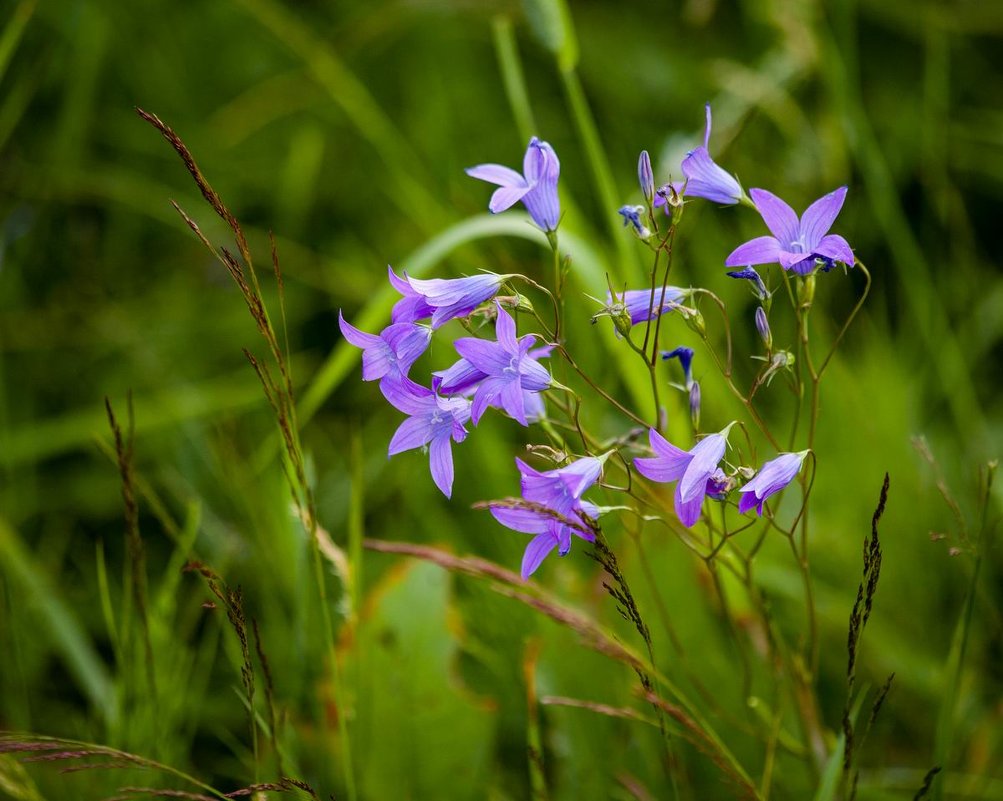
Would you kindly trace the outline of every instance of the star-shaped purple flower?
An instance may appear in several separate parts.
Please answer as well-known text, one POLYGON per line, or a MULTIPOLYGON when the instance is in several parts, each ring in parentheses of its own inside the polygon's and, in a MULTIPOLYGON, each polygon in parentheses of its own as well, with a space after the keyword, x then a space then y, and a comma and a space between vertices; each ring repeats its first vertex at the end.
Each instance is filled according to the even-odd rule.
POLYGON ((786 202, 766 190, 752 188, 750 195, 772 235, 755 238, 736 248, 726 259, 725 265, 730 267, 778 263, 785 269, 802 275, 811 273, 816 268, 816 258, 827 264, 834 260, 853 266, 854 260, 853 252, 845 239, 839 235, 827 233, 841 210, 848 188, 843 186, 812 203, 800 218, 786 202))
POLYGON ((718 433, 706 436, 689 451, 684 451, 671 444, 654 429, 649 429, 649 442, 656 455, 652 458, 635 458, 634 465, 637 470, 652 481, 663 483, 678 481, 675 491, 674 502, 677 517, 684 526, 692 527, 699 518, 704 498, 708 491, 709 481, 715 478, 719 464, 725 453, 728 433, 732 424, 718 433))
POLYGON ((496 164, 482 164, 466 169, 469 176, 500 186, 492 195, 488 209, 493 213, 504 211, 521 200, 535 223, 547 233, 557 229, 560 217, 560 208, 557 187, 560 170, 558 157, 550 145, 534 136, 530 141, 524 157, 523 174, 504 166, 496 164))
POLYGON ((454 473, 451 445, 451 441, 461 442, 468 436, 464 425, 470 417, 470 401, 462 397, 442 398, 427 388, 419 385, 406 378, 396 381, 387 381, 384 387, 384 394, 392 405, 409 416, 398 428, 391 440, 388 450, 389 457, 408 450, 428 446, 431 475, 436 485, 448 499, 451 495, 454 473))
POLYGON ((339 326, 345 339, 353 345, 363 349, 363 361, 362 376, 364 381, 380 380, 381 390, 388 381, 397 381, 406 376, 413 363, 424 353, 430 343, 431 331, 427 326, 406 322, 392 324, 376 335, 361 331, 347 322, 339 309, 339 326))
POLYGON ((525 580, 537 569, 544 558, 556 548, 562 557, 570 551, 572 534, 590 542, 595 540, 595 535, 584 518, 596 518, 599 513, 598 507, 581 497, 601 476, 605 457, 584 457, 565 467, 549 471, 537 471, 521 460, 515 459, 521 474, 523 502, 494 502, 488 506, 495 519, 512 530, 535 535, 525 549, 520 573, 525 580))
POLYGON ((782 453, 773 459, 765 463, 756 475, 738 491, 742 494, 739 504, 739 513, 745 513, 755 507, 760 518, 763 513, 763 505, 766 499, 785 488, 798 475, 809 450, 796 453, 782 453))
POLYGON ((442 374, 439 389, 443 394, 452 394, 477 385, 472 404, 472 420, 476 426, 485 410, 496 403, 510 416, 523 425, 528 425, 525 397, 525 391, 539 392, 550 387, 552 380, 548 371, 528 353, 536 340, 532 334, 516 339, 516 321, 497 304, 496 342, 468 336, 456 340, 454 344, 462 359, 442 374))

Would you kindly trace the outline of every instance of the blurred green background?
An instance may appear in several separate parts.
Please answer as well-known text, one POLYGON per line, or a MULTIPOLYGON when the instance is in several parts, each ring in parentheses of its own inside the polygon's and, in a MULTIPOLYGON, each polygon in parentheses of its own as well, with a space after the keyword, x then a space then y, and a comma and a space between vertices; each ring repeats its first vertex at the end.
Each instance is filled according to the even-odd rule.
MULTIPOLYGON (((860 798, 912 798, 930 767, 946 760, 945 798, 1003 798, 1003 565, 993 541, 984 542, 966 656, 959 673, 949 657, 976 560, 978 466, 1000 453, 1003 292, 997 243, 1003 202, 1003 4, 965 1, 572 2, 569 21, 544 3, 444 0, 354 3, 248 1, 119 3, 5 0, 0 7, 0 727, 110 744, 179 767, 227 790, 278 776, 273 753, 254 766, 239 678, 240 648, 202 580, 179 569, 194 554, 243 591, 248 614, 258 619, 274 682, 286 772, 346 798, 337 719, 347 714, 360 799, 529 798, 527 642, 539 649, 534 692, 637 707, 632 672, 579 646, 571 634, 472 580, 384 554, 355 555, 356 607, 335 569, 328 576, 332 613, 342 627, 342 694, 334 693, 307 544, 281 472, 271 414, 240 348, 263 349, 238 291, 169 205, 174 198, 218 245, 231 242, 168 145, 132 111, 140 105, 177 130, 248 233, 260 267, 268 264, 268 230, 274 230, 283 269, 294 375, 312 414, 302 433, 322 524, 343 549, 355 535, 440 545, 516 568, 525 541, 469 505, 518 491, 513 462, 526 432, 495 415, 454 450, 458 474, 452 502, 435 491, 420 453, 385 459, 386 444, 399 419, 338 346, 337 310, 369 331, 381 327, 386 264, 451 277, 483 268, 548 277, 549 257, 514 216, 515 237, 479 238, 490 189, 462 172, 481 161, 518 165, 530 132, 550 141, 561 157, 565 231, 585 243, 575 289, 604 294, 603 270, 641 286, 641 253, 614 213, 619 204, 637 201, 635 158, 646 147, 663 182, 702 136, 704 101, 715 107, 711 154, 746 185, 771 188, 798 209, 844 182, 851 188, 837 225, 875 277, 871 295, 824 383, 811 544, 822 634, 820 713, 834 743, 845 696, 846 622, 860 576, 860 549, 885 471, 891 474, 883 579, 861 653, 860 681, 876 687, 894 670, 896 682, 863 754, 860 798), (124 421, 128 391, 134 394, 140 521, 147 557, 156 693, 133 654, 121 490, 102 399, 107 395, 124 421), (591 110, 610 172, 597 177, 572 104, 582 98, 591 110), (514 104, 501 64, 515 53, 528 95, 514 104), (938 467, 918 455, 913 437, 925 435, 938 467)), ((664 528, 646 527, 642 549, 612 522, 608 533, 652 618, 659 665, 692 692, 698 678, 727 713, 713 721, 757 781, 764 755, 740 725, 756 715, 742 697, 733 637, 754 636, 739 599, 727 615, 716 605, 701 564, 664 528), (649 588, 656 585, 682 650, 673 649, 649 588)), ((551 799, 672 797, 659 765, 657 730, 582 710, 534 705, 551 799)), ((730 305, 738 355, 753 347, 751 296, 723 274, 723 257, 762 229, 751 214, 698 202, 687 208, 673 282, 710 287, 730 305)), ((125 783, 151 785, 161 777, 95 769, 70 775, 0 757, 0 797, 105 798, 125 783)), ((603 592, 594 563, 579 550, 542 568, 537 580, 638 644, 603 592)), ((783 546, 764 550, 757 575, 779 624, 795 643, 803 620, 800 580, 783 546)), ((570 341, 606 388, 626 399, 612 339, 586 324, 596 306, 575 299, 570 341)), ((858 271, 819 277, 819 338, 830 337, 863 289, 858 271)), ((684 798, 732 798, 710 761, 683 745, 684 798)), ((703 353, 697 356, 708 430, 738 414, 703 353)), ((779 755, 772 797, 810 799, 816 780, 794 757, 779 755)), ((761 396, 765 415, 779 421, 791 412, 780 390, 761 396)), ((595 404, 589 422, 609 435, 626 426, 595 404)), ((687 431, 681 398, 671 398, 669 430, 687 431)), ((438 339, 421 368, 448 364, 447 344, 438 339)), ((669 335, 696 347, 693 335, 678 323, 669 335)), ((738 379, 747 385, 755 365, 742 361, 738 379)), ((266 268, 265 295, 277 300, 266 268)))

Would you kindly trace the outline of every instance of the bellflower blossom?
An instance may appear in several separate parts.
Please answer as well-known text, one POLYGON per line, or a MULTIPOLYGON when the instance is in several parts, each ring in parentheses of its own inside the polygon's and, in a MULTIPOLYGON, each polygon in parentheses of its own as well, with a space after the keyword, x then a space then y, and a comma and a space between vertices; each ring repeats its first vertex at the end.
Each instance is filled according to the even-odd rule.
POLYGON ((513 276, 511 274, 501 275, 490 273, 483 273, 472 276, 455 279, 424 279, 406 278, 409 287, 432 311, 432 328, 436 329, 451 319, 468 315, 482 303, 495 296, 504 282, 513 276))
POLYGON ((524 391, 539 392, 548 388, 552 381, 549 372, 528 354, 535 341, 534 335, 527 335, 517 340, 515 320, 497 304, 496 342, 473 337, 460 338, 453 344, 463 359, 441 375, 440 391, 449 394, 477 385, 472 404, 472 420, 476 426, 487 407, 496 401, 504 411, 523 425, 528 425, 524 391))
POLYGON ((739 513, 745 513, 755 507, 760 518, 763 513, 763 505, 766 499, 785 488, 798 475, 809 450, 796 453, 782 453, 764 464, 757 474, 739 490, 742 494, 739 504, 739 513))
MULTIPOLYGON (((709 154, 708 145, 711 132, 711 108, 709 102, 705 105, 706 121, 704 141, 702 146, 690 151, 681 163, 681 168, 686 180, 684 184, 673 184, 674 188, 687 196, 704 198, 725 205, 733 205, 742 201, 744 193, 738 181, 713 161, 709 154)), ((656 205, 666 205, 666 198, 662 196, 656 201, 656 205)))
POLYGON ((516 462, 522 476, 521 485, 525 506, 507 504, 500 502, 490 504, 489 508, 496 520, 512 530, 536 535, 527 546, 522 561, 521 574, 524 580, 535 571, 546 556, 556 548, 561 557, 570 551, 572 534, 590 542, 596 538, 584 518, 598 517, 599 511, 595 505, 583 499, 582 495, 600 478, 606 456, 582 458, 565 467, 549 471, 537 471, 518 458, 516 462))
MULTIPOLYGON (((666 286, 663 295, 661 287, 656 288, 653 300, 651 289, 629 290, 616 294, 616 302, 624 305, 629 316, 632 325, 654 319, 663 313, 672 311, 676 307, 690 294, 688 290, 672 286, 666 286)), ((607 291, 607 308, 614 305, 613 296, 607 291)))
POLYGON ((414 322, 431 317, 435 312, 435 308, 429 305, 423 296, 411 287, 406 271, 403 278, 397 275, 392 266, 388 265, 388 278, 390 283, 403 297, 395 303, 391 313, 391 319, 392 323, 414 322))
POLYGON ((369 334, 354 327, 346 321, 339 309, 339 326, 344 337, 351 344, 362 349, 362 376, 364 381, 380 380, 382 389, 385 383, 406 377, 411 366, 427 350, 431 337, 431 329, 426 326, 408 322, 395 323, 387 327, 378 335, 369 334))
POLYGON ((852 266, 854 262, 853 252, 843 236, 827 233, 842 207, 848 188, 843 186, 812 203, 800 218, 786 202, 766 190, 752 188, 750 195, 772 235, 758 237, 739 246, 725 260, 725 266, 737 266, 778 263, 785 269, 804 275, 810 273, 816 268, 816 258, 825 265, 837 260, 852 266))
POLYGON ((680 346, 670 351, 661 352, 661 356, 663 360, 668 360, 677 357, 684 372, 685 389, 690 390, 692 386, 693 382, 691 366, 694 353, 692 349, 684 346, 680 346))
POLYGON ((638 472, 655 482, 664 483, 677 481, 674 497, 675 511, 680 522, 687 527, 692 527, 700 517, 702 505, 709 486, 713 489, 715 485, 709 484, 709 480, 716 477, 719 463, 725 454, 728 433, 733 422, 720 432, 706 436, 689 451, 684 451, 670 443, 654 429, 649 429, 649 442, 656 455, 652 458, 636 458, 633 463, 638 472))
POLYGON ((504 211, 521 200, 535 223, 543 230, 549 233, 557 229, 560 217, 560 208, 557 187, 560 170, 558 157, 550 145, 534 136, 530 140, 524 159, 522 175, 508 167, 496 164, 484 164, 465 169, 469 176, 500 186, 492 195, 488 209, 493 213, 504 211))
POLYGON ((738 271, 730 271, 726 273, 731 278, 750 280, 754 285, 754 292, 760 301, 764 301, 770 298, 771 294, 767 289, 762 279, 756 270, 750 266, 738 271))
POLYGON ((454 473, 451 445, 451 441, 461 442, 468 436, 464 425, 470 417, 470 401, 464 398, 442 398, 429 389, 404 378, 398 381, 387 381, 384 387, 384 394, 392 405, 409 416, 397 429, 389 444, 388 457, 408 450, 428 446, 431 474, 434 482, 447 498, 451 496, 454 473))

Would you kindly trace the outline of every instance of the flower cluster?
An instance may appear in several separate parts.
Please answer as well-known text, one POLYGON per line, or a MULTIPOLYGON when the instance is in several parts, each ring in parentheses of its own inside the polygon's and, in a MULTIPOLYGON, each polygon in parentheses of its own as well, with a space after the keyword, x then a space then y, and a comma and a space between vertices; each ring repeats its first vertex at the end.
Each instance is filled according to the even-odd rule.
MULTIPOLYGON (((377 381, 389 404, 407 416, 389 442, 389 456, 419 448, 428 449, 432 481, 449 498, 454 480, 452 444, 466 440, 469 424, 477 427, 488 409, 496 409, 523 426, 541 423, 559 467, 541 471, 516 458, 522 495, 483 504, 504 527, 533 536, 524 550, 520 575, 526 580, 555 549, 561 557, 570 552, 573 537, 596 541, 600 512, 626 507, 599 507, 582 496, 600 481, 608 455, 620 451, 619 464, 630 482, 630 465, 649 481, 674 484, 673 506, 679 522, 688 529, 700 520, 707 498, 724 504, 736 496, 738 513, 764 515, 765 502, 788 486, 800 473, 809 450, 779 454, 756 469, 726 460, 731 422, 718 432, 700 436, 701 384, 693 376, 694 349, 683 345, 660 351, 661 326, 649 323, 671 312, 706 342, 706 327, 697 305, 709 290, 668 285, 669 267, 659 272, 659 258, 665 253, 671 266, 671 240, 685 204, 695 198, 756 209, 770 233, 737 246, 724 260, 729 276, 747 281, 756 299, 754 323, 766 355, 752 356, 765 362, 745 402, 749 410, 754 392, 794 365, 793 353, 775 347, 768 316, 774 295, 754 265, 776 264, 799 277, 796 310, 810 308, 816 270, 828 271, 838 262, 852 267, 856 258, 844 237, 829 232, 844 203, 848 188, 842 187, 813 202, 800 218, 784 200, 761 188, 746 189, 710 157, 711 109, 707 104, 703 144, 688 153, 679 165, 684 181, 657 186, 649 153, 639 155, 637 173, 644 204, 625 203, 617 212, 639 241, 656 253, 648 288, 617 291, 610 284, 603 309, 592 318, 611 317, 616 335, 641 356, 650 374, 658 424, 648 429, 648 452, 633 443, 644 427, 611 439, 586 435, 581 426, 578 394, 556 382, 542 362, 555 348, 597 393, 640 424, 644 422, 584 374, 561 342, 540 341, 539 334, 518 333, 517 321, 506 308, 527 308, 517 295, 515 302, 497 297, 504 283, 524 276, 483 273, 458 279, 416 279, 389 269, 389 282, 401 296, 392 309, 390 323, 376 335, 355 328, 338 313, 344 339, 362 350, 362 380, 377 381), (451 365, 431 372, 428 385, 416 382, 410 374, 440 327, 475 314, 494 321, 494 337, 462 336, 452 343, 458 358, 451 365), (668 385, 686 394, 696 444, 686 451, 663 437, 664 411, 659 404, 657 364, 677 359, 684 380, 668 385), (572 457, 555 420, 547 419, 542 393, 555 388, 570 392, 576 403, 558 407, 566 416, 565 429, 579 436, 587 453, 572 457), (661 206, 671 218, 667 231, 660 227, 654 211, 661 206), (640 346, 630 329, 647 323, 640 346), (631 461, 621 452, 626 449, 638 454, 631 461), (602 455, 587 452, 612 447, 602 455)), ((525 152, 521 173, 499 164, 481 164, 465 170, 469 176, 496 185, 487 208, 495 214, 522 203, 551 246, 557 270, 553 299, 556 332, 560 332, 564 305, 561 272, 568 265, 558 246, 560 161, 550 144, 533 136, 525 152)), ((731 382, 731 345, 729 339, 727 369, 714 359, 731 382)), ((533 312, 549 338, 559 337, 533 312)))

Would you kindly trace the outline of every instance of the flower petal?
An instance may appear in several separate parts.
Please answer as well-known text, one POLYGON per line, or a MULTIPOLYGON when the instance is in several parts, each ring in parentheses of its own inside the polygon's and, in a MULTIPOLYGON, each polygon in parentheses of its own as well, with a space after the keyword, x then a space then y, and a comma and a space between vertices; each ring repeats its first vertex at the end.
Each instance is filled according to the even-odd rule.
POLYGON ((506 381, 504 386, 501 391, 500 396, 501 405, 507 414, 524 426, 529 425, 526 417, 523 396, 523 392, 518 379, 506 381))
POLYGON ((697 495, 702 497, 705 491, 707 479, 714 473, 725 452, 727 440, 720 434, 711 434, 699 442, 691 451, 692 458, 679 482, 678 490, 684 503, 690 501, 697 495))
POLYGON ((506 352, 499 343, 473 337, 464 337, 455 340, 454 345, 457 352, 471 364, 485 374, 500 377, 509 366, 513 356, 506 352))
POLYGON ((496 324, 496 338, 498 342, 510 355, 515 356, 519 351, 519 344, 516 337, 516 325, 512 316, 508 313, 496 302, 497 315, 496 324))
POLYGON ((659 433, 654 429, 649 429, 649 442, 656 455, 669 463, 671 463, 678 468, 680 476, 692 457, 690 452, 681 449, 669 442, 659 433))
POLYGON ((451 492, 454 476, 454 470, 450 439, 448 435, 439 435, 432 440, 429 447, 430 465, 431 474, 434 482, 447 498, 451 497, 451 492))
POLYGON ((539 534, 530 541, 525 550, 521 567, 521 575, 524 581, 534 573, 547 555, 558 545, 558 537, 548 532, 539 534))
POLYGON ((823 237, 819 243, 814 249, 815 253, 831 259, 837 260, 849 265, 853 266, 855 260, 853 252, 848 243, 841 235, 830 234, 823 237))
POLYGON ((488 509, 497 521, 508 528, 524 533, 535 534, 543 533, 550 530, 551 519, 535 510, 492 505, 488 509))
POLYGON ((677 516, 681 523, 688 528, 693 526, 698 520, 701 514, 704 497, 704 492, 697 492, 692 498, 687 501, 683 501, 680 489, 681 483, 677 485, 674 495, 674 505, 677 516))
POLYGON ((682 161, 681 168, 684 175, 687 179, 684 190, 685 196, 702 198, 725 205, 734 205, 742 200, 742 188, 736 179, 712 160, 706 147, 700 147, 690 152, 682 161))
POLYGON ((345 339, 351 344, 359 348, 365 349, 381 344, 381 340, 379 336, 368 333, 354 327, 345 320, 340 309, 338 313, 339 323, 339 327, 345 339))
POLYGON ((781 249, 781 244, 774 236, 762 236, 753 239, 739 246, 725 259, 725 266, 729 267, 768 264, 778 262, 781 249))
POLYGON ((396 376, 392 378, 388 376, 385 380, 381 381, 380 388, 386 399, 393 407, 406 414, 411 415, 430 414, 436 407, 434 392, 425 387, 417 384, 405 376, 396 376))
POLYGON ((445 395, 461 394, 471 389, 479 382, 488 376, 465 359, 461 358, 448 369, 432 374, 440 379, 438 390, 445 395))
POLYGON ((499 188, 493 193, 489 202, 489 210, 493 213, 499 213, 508 209, 517 202, 525 197, 530 190, 529 186, 510 186, 499 188))
POLYGON ((811 204, 802 216, 800 224, 801 237, 805 252, 814 251, 830 228, 841 210, 847 191, 847 187, 843 186, 825 195, 811 204))
POLYGON ((405 451, 421 447, 428 443, 432 436, 432 430, 428 420, 423 417, 410 417, 402 422, 391 439, 388 449, 388 456, 392 456, 405 451))
POLYGON ((504 187, 526 186, 526 182, 522 175, 510 168, 497 164, 480 164, 465 170, 466 174, 471 177, 504 187))
POLYGON ((475 426, 479 424, 479 421, 486 410, 501 393, 507 382, 500 378, 492 377, 488 377, 479 385, 473 399, 471 410, 471 419, 475 426))
POLYGON ((549 371, 533 359, 527 357, 522 359, 519 364, 520 382, 522 389, 537 392, 544 390, 551 386, 552 380, 549 371))
POLYGON ((754 188, 750 190, 750 195, 768 228, 775 237, 787 246, 799 239, 800 224, 797 216, 793 209, 784 201, 766 190, 754 188))

